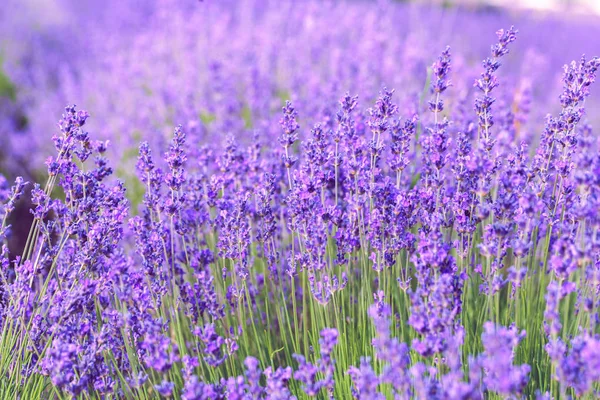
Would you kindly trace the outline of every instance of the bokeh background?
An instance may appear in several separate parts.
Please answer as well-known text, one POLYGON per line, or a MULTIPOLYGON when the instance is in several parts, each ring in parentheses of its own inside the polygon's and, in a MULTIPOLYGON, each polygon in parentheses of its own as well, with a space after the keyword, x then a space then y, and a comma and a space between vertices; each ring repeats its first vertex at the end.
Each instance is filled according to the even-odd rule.
MULTIPOLYGON (((52 137, 64 105, 73 103, 91 112, 89 128, 95 136, 111 140, 110 157, 120 165, 118 175, 127 180, 128 162, 134 158, 141 137, 162 148, 175 123, 195 132, 197 141, 225 142, 226 137, 249 138, 262 128, 254 123, 277 114, 284 98, 292 98, 301 114, 317 116, 325 113, 322 101, 310 101, 316 97, 329 99, 333 108, 340 94, 349 89, 369 103, 383 85, 403 89, 397 93, 402 104, 420 107, 419 98, 427 79, 427 68, 446 44, 451 46, 455 55, 455 101, 468 99, 470 87, 497 29, 514 25, 521 31, 516 50, 506 60, 502 71, 504 95, 498 101, 516 102, 535 98, 535 105, 523 126, 523 132, 534 139, 543 125, 545 115, 556 110, 562 65, 583 55, 600 55, 600 2, 593 0, 480 0, 382 1, 352 1, 356 5, 347 13, 341 2, 323 1, 286 2, 249 0, 231 1, 164 0, 154 1, 7 0, 0 9, 0 171, 12 178, 18 174, 43 179, 45 157, 52 153, 52 137)), ((600 96, 594 94, 588 102, 597 103, 600 96)))

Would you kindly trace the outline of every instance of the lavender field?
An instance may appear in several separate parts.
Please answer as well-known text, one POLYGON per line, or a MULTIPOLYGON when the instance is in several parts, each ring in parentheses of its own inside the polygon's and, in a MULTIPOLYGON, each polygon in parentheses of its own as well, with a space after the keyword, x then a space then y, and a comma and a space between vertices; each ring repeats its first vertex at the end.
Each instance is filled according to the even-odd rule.
POLYGON ((600 399, 600 90, 595 84, 600 61, 600 16, 531 12, 487 7, 429 6, 393 1, 160 0, 156 1, 7 0, 0 10, 0 399, 377 399, 600 399))

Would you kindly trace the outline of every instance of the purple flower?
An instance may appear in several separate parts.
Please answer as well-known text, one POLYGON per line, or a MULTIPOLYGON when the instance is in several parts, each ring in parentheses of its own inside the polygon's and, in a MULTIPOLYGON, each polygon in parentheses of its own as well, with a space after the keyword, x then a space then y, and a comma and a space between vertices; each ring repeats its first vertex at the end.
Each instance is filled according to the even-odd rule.
POLYGON ((155 385, 154 387, 159 394, 163 397, 171 397, 173 393, 174 386, 175 386, 173 382, 169 382, 169 381, 164 380, 159 384, 155 385))
POLYGON ((595 336, 580 335, 571 340, 570 348, 560 339, 551 339, 546 346, 546 350, 556 367, 556 376, 554 377, 560 384, 574 389, 577 396, 582 396, 588 393, 592 390, 592 384, 600 379, 600 374, 598 368, 600 361, 600 339, 595 336))
POLYGON ((308 395, 312 397, 318 395, 322 388, 325 388, 330 398, 333 398, 334 384, 334 376, 335 361, 332 356, 333 348, 337 343, 338 337, 338 333, 337 329, 328 328, 321 330, 321 337, 319 341, 320 346, 321 358, 316 366, 307 361, 304 356, 295 354, 294 357, 298 363, 298 368, 294 373, 293 377, 302 383, 301 389, 308 395), (324 379, 319 379, 318 374, 323 374, 324 379))
POLYGON ((460 309, 461 278, 449 273, 442 273, 427 287, 418 287, 412 298, 411 313, 408 322, 421 337, 413 340, 412 348, 424 356, 430 356, 434 354, 443 352, 447 347, 446 339, 453 335, 460 309))
POLYGON ((247 357, 244 362, 244 365, 246 369, 245 374, 247 380, 248 388, 248 394, 253 398, 259 398, 264 394, 264 389, 260 383, 262 372, 259 366, 259 362, 256 358, 252 357, 247 357))
POLYGON ((284 368, 280 367, 275 370, 271 367, 268 367, 263 371, 266 378, 266 387, 265 389, 266 397, 273 400, 285 400, 296 399, 291 394, 287 386, 289 381, 292 377, 292 371, 291 367, 284 368))
POLYGON ((292 184, 290 170, 297 160, 295 157, 290 154, 290 149, 297 139, 298 135, 299 124, 297 122, 297 114, 290 101, 287 101, 283 109, 283 116, 280 122, 283 132, 282 136, 279 139, 280 144, 284 147, 285 152, 282 156, 283 163, 288 172, 288 179, 289 187, 291 190, 292 184))
POLYGON ((148 320, 144 337, 139 346, 142 353, 145 364, 159 373, 163 373, 169 370, 178 359, 178 349, 171 339, 163 333, 162 321, 148 320))
POLYGON ((207 364, 213 367, 215 367, 223 363, 237 348, 234 340, 228 338, 226 339, 217 334, 215 328, 214 324, 207 324, 202 328, 196 328, 194 332, 204 344, 204 359, 207 364), (223 345, 227 347, 226 351, 222 350, 223 345))
POLYGON ((383 361, 385 365, 379 377, 381 383, 391 384, 396 392, 396 396, 400 398, 406 398, 409 394, 411 390, 410 377, 405 373, 410 366, 409 348, 405 343, 401 343, 398 339, 390 337, 390 324, 391 310, 389 306, 383 302, 381 297, 379 302, 372 305, 369 309, 369 314, 375 324, 376 336, 373 340, 373 346, 376 351, 376 355, 377 359, 383 361))
POLYGON ((482 334, 482 340, 484 348, 481 364, 484 371, 484 377, 483 381, 487 388, 502 395, 521 395, 529 379, 530 366, 526 364, 517 366, 513 365, 514 353, 516 347, 525 335, 524 331, 520 332, 514 327, 508 328, 496 326, 491 322, 484 323, 484 331, 482 334))
POLYGON ((370 362, 370 358, 361 358, 360 365, 358 368, 353 366, 348 370, 348 373, 352 379, 353 383, 352 393, 355 398, 361 400, 381 400, 386 399, 384 395, 378 392, 378 386, 380 382, 379 378, 372 368, 370 362))
POLYGON ((180 397, 184 400, 211 400, 221 398, 219 392, 214 389, 213 385, 209 384, 199 381, 198 376, 193 375, 186 379, 183 390, 180 397))
POLYGON ((180 192, 186 180, 185 175, 184 166, 187 159, 186 155, 183 149, 186 137, 180 125, 174 131, 172 143, 169 150, 165 155, 165 160, 169 167, 169 171, 164 177, 166 185, 171 190, 171 195, 166 198, 164 208, 168 216, 171 216, 180 213, 185 196, 180 192))
POLYGON ((430 112, 438 113, 444 110, 443 103, 439 98, 439 95, 443 93, 451 84, 448 77, 451 67, 451 62, 450 47, 446 47, 436 62, 432 66, 432 81, 430 87, 431 93, 436 95, 435 101, 430 101, 429 104, 430 112))
POLYGON ((411 367, 409 371, 414 381, 414 391, 417 397, 417 398, 436 399, 443 399, 444 394, 439 381, 436 379, 437 369, 432 366, 427 366, 422 363, 417 363, 411 367))

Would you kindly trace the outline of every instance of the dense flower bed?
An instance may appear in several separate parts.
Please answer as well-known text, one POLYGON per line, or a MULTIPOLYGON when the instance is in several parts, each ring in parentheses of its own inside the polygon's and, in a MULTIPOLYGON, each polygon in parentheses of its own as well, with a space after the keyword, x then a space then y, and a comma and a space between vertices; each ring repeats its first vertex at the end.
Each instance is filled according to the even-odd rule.
MULTIPOLYGON (((110 49, 114 57, 96 65, 80 55, 52 90, 38 81, 20 81, 10 112, 40 113, 21 134, 29 138, 39 130, 40 140, 31 164, 45 153, 40 127, 66 94, 89 104, 93 115, 69 105, 58 123, 53 156, 45 159, 47 178, 41 184, 0 178, 0 238, 4 243, 21 221, 13 212, 26 197, 32 202, 33 223, 22 254, 11 253, 5 244, 0 255, 0 392, 4 398, 103 398, 264 399, 347 398, 370 399, 596 398, 600 376, 599 294, 600 282, 600 151, 591 125, 597 118, 590 93, 600 59, 583 57, 565 66, 558 86, 536 55, 519 50, 520 33, 513 27, 500 30, 482 63, 474 63, 480 40, 494 40, 481 25, 517 19, 530 29, 532 22, 518 16, 475 14, 414 8, 387 2, 283 5, 244 1, 231 8, 201 3, 204 13, 159 8, 149 14, 149 29, 126 38, 95 45, 94 55, 110 49), (447 39, 477 31, 471 50, 445 47, 444 39, 398 23, 425 12, 443 22, 453 16, 465 25, 447 39), (251 14, 264 23, 259 27, 243 17, 251 14)), ((1 120, 14 131, 14 117, 1 120)), ((10 139, 16 155, 19 139, 10 139)))

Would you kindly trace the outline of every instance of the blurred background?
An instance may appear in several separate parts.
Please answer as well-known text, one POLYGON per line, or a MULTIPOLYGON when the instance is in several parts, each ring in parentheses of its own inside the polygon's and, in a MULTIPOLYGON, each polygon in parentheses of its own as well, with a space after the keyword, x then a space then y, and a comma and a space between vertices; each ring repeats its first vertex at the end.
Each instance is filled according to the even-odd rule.
POLYGON ((596 14, 600 14, 600 3, 596 0, 517 0, 513 1, 507 0, 422 0, 422 3, 433 4, 440 6, 466 6, 475 8, 480 7, 492 6, 499 7, 517 9, 558 12, 564 12, 584 14, 592 13, 596 14))
MULTIPOLYGON (((181 123, 196 136, 198 145, 208 140, 221 144, 230 134, 243 140, 262 130, 259 122, 277 118, 282 99, 291 97, 302 115, 318 120, 337 105, 337 100, 347 89, 359 95, 366 108, 382 86, 395 87, 404 109, 419 108, 418 99, 427 80, 427 69, 446 45, 452 46, 455 62, 453 100, 469 102, 471 84, 480 72, 481 59, 487 57, 497 29, 515 24, 521 33, 501 72, 503 91, 500 102, 531 101, 531 111, 522 123, 524 135, 534 139, 543 127, 545 114, 557 111, 562 65, 583 55, 600 55, 600 0, 497 0, 349 1, 189 0, 126 1, 110 0, 5 0, 0 8, 0 171, 11 178, 18 174, 39 180, 44 180, 44 160, 53 152, 51 139, 64 105, 74 103, 91 113, 89 128, 95 137, 112 141, 110 153, 122 179, 128 180, 127 172, 142 138, 163 149, 175 123, 181 123)), ((599 102, 595 93, 589 102, 599 102)))

